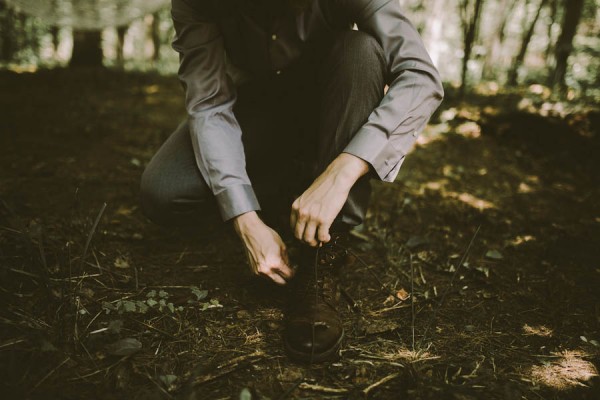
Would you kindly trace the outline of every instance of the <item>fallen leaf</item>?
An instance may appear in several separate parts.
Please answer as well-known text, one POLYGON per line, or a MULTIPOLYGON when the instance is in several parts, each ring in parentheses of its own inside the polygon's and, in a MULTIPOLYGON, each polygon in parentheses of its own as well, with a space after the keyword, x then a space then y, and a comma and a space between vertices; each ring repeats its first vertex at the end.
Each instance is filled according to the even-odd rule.
POLYGON ((108 333, 118 334, 121 330, 123 327, 123 321, 121 320, 113 320, 108 323, 107 330, 108 333))
POLYGON ((196 296, 196 300, 198 301, 202 300, 208 296, 208 291, 206 290, 202 290, 196 287, 193 287, 191 290, 194 295, 196 296))
POLYGON ((408 299, 409 299, 410 295, 405 289, 401 288, 398 292, 397 290, 396 296, 399 300, 404 301, 408 299))
POLYGON ((492 260, 502 260, 503 258, 503 256, 499 251, 495 250, 489 250, 488 252, 487 250, 485 257, 492 260))
POLYGON ((416 247, 427 244, 429 243, 428 239, 422 236, 411 236, 406 243, 406 246, 410 249, 416 248, 416 247))
POLYGON ((160 374, 159 379, 168 389, 172 387, 175 382, 176 382, 178 378, 176 375, 172 375, 168 374, 170 375, 161 375, 160 374))
POLYGON ((126 268, 130 268, 130 265, 127 259, 126 260, 125 258, 118 256, 114 262, 114 266, 117 268, 126 269, 126 268))
POLYGON ((112 355, 123 356, 127 356, 132 355, 136 353, 142 349, 142 343, 138 340, 134 338, 124 338, 106 346, 107 352, 112 355))
POLYGON ((252 400, 252 396, 253 397, 251 392, 248 388, 244 388, 240 393, 239 398, 239 400, 252 400))
POLYGON ((127 207, 123 205, 120 205, 116 212, 117 215, 126 216, 130 216, 132 213, 136 208, 135 206, 133 207, 127 207))

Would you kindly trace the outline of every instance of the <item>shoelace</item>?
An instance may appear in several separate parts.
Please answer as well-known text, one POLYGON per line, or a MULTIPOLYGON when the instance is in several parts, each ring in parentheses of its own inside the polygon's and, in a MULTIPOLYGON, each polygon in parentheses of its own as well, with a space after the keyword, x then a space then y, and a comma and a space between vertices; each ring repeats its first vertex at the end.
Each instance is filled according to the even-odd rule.
POLYGON ((303 297, 308 298, 313 297, 316 305, 322 300, 326 302, 332 302, 335 297, 335 262, 340 259, 346 254, 345 249, 339 247, 334 242, 316 249, 311 271, 303 271, 298 282, 297 293, 303 297))

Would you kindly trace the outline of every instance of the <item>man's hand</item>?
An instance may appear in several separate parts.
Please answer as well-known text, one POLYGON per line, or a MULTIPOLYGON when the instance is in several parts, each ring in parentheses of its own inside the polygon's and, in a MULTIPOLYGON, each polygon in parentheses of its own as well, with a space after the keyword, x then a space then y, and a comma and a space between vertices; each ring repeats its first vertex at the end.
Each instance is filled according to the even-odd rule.
POLYGON ((286 280, 291 278, 293 274, 289 264, 286 247, 279 235, 262 221, 255 212, 249 212, 235 218, 233 222, 236 231, 243 242, 245 247, 247 257, 249 261, 251 269, 254 274, 268 277, 276 283, 282 285, 286 285, 286 280))
POLYGON ((321 242, 326 243, 330 241, 329 229, 345 203, 352 187, 360 177, 368 173, 369 167, 365 161, 355 156, 342 152, 300 197, 293 202, 290 220, 291 226, 296 238, 314 247, 321 242))

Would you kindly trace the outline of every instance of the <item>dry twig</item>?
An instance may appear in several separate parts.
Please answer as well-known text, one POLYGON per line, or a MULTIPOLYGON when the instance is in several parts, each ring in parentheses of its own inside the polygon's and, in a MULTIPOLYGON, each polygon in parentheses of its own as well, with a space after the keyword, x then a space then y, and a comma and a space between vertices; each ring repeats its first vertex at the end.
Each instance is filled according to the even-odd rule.
POLYGON ((234 358, 224 363, 217 366, 212 373, 194 378, 191 382, 193 386, 198 386, 222 377, 232 372, 243 365, 250 364, 254 364, 264 357, 265 353, 261 351, 256 351, 256 352, 234 358))
POLYGON ((103 213, 104 213, 107 206, 107 203, 103 203, 103 204, 99 212, 89 233, 86 241, 80 262, 81 267, 84 263, 87 255, 88 250, 92 240, 94 234, 102 217, 103 213))
POLYGON ((364 395, 368 395, 370 391, 398 377, 400 373, 393 373, 370 385, 364 389, 363 390, 364 395))
POLYGON ((332 394, 344 394, 348 393, 348 389, 340 388, 334 388, 322 386, 321 385, 311 384, 304 382, 305 383, 301 383, 298 387, 303 390, 306 390, 318 392, 332 394))

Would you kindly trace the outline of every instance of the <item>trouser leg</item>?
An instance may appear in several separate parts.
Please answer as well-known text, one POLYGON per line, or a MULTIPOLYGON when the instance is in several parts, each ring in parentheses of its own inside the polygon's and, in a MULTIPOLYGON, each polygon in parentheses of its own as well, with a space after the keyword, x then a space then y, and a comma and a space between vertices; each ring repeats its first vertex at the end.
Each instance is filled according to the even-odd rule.
MULTIPOLYGON (((369 116, 382 100, 384 93, 386 64, 382 48, 372 36, 358 31, 346 31, 338 34, 333 41, 324 51, 322 61, 317 74, 317 84, 320 92, 318 118, 316 160, 317 173, 322 172, 344 149, 356 133, 367 121, 369 116)), ((365 216, 369 201, 370 191, 370 174, 367 174, 354 185, 347 201, 338 217, 339 221, 352 226, 361 224, 365 216)))
POLYGON ((210 189, 201 175, 196 163, 191 140, 188 121, 184 121, 161 147, 148 164, 142 176, 140 190, 140 197, 142 209, 145 215, 155 223, 166 226, 188 226, 202 224, 212 215, 216 217, 218 212, 214 198, 210 189))

